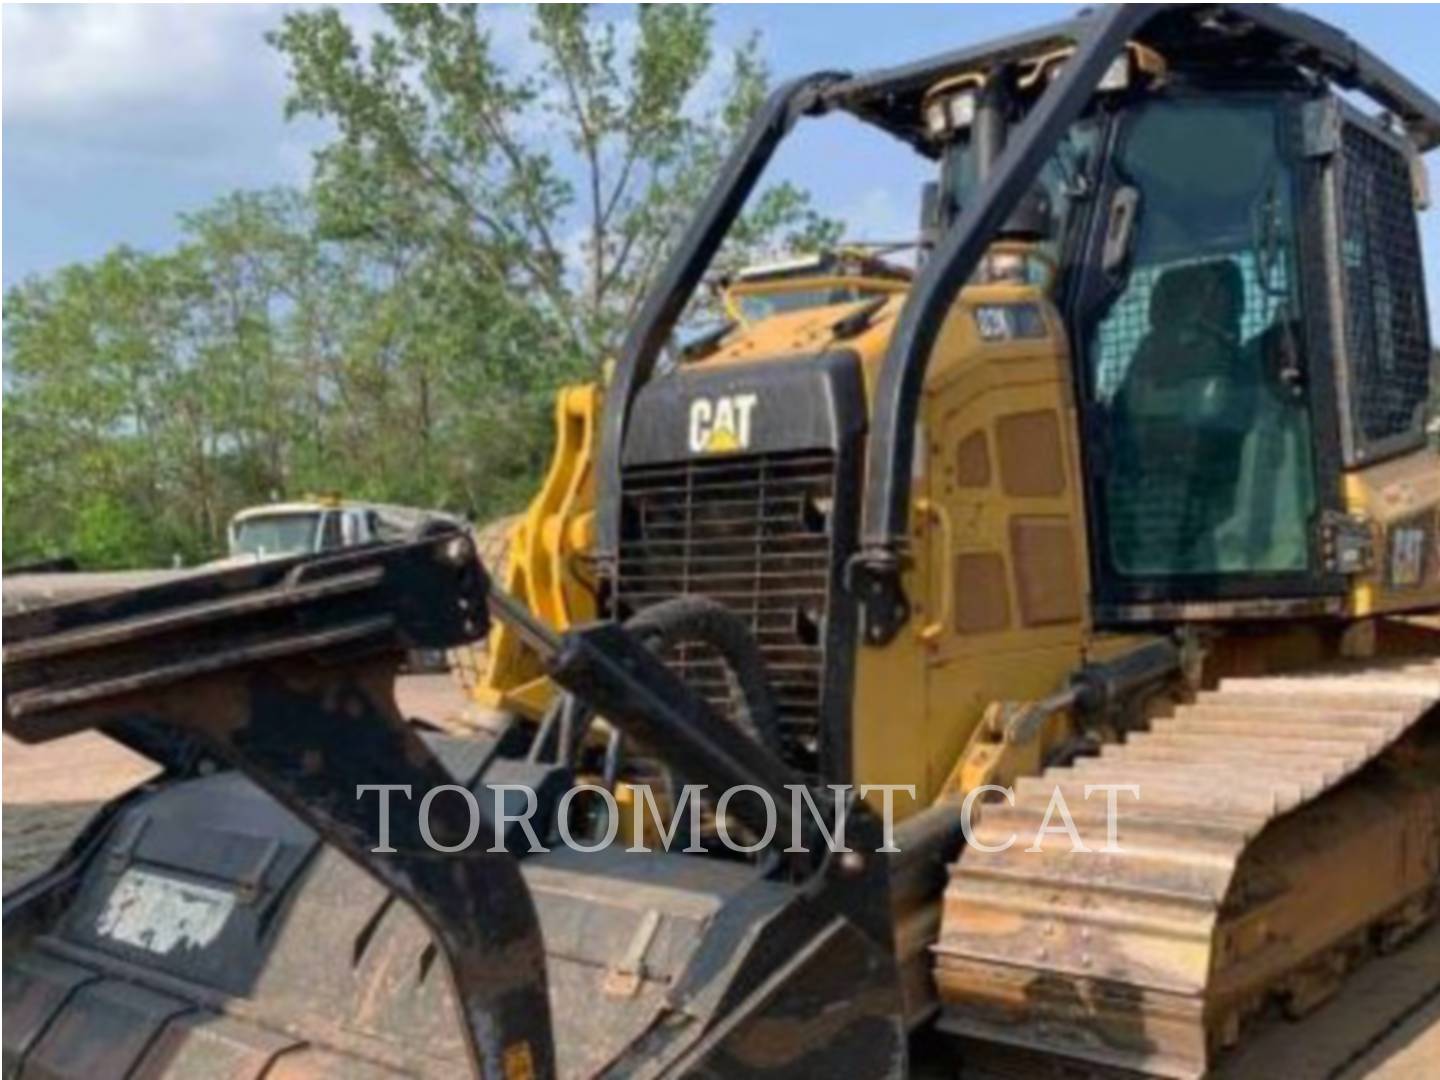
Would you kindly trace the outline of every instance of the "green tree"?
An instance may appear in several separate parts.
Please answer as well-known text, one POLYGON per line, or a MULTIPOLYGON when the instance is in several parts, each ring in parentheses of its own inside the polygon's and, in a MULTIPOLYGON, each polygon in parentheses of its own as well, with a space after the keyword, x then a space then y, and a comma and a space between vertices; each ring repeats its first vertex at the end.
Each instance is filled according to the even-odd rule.
POLYGON ((184 256, 152 257, 121 248, 92 266, 70 266, 48 279, 32 281, 10 292, 5 304, 5 540, 7 561, 65 552, 97 565, 113 565, 141 552, 152 562, 192 552, 198 499, 176 497, 174 464, 167 456, 169 430, 174 421, 172 390, 176 373, 183 367, 197 289, 204 287, 190 273, 184 256))
MULTIPOLYGON (((754 38, 720 64, 715 56, 712 14, 703 6, 642 6, 628 24, 579 5, 544 5, 535 10, 528 36, 534 53, 524 70, 498 54, 492 22, 510 14, 482 6, 387 5, 388 26, 363 46, 338 10, 291 12, 270 39, 288 60, 293 86, 287 109, 333 121, 338 136, 317 155, 314 191, 327 235, 374 238, 427 254, 513 308, 507 323, 543 348, 531 361, 570 372, 612 355, 679 231, 698 204, 721 159, 764 96, 767 78, 754 38)), ((809 248, 838 236, 838 226, 815 213, 805 194, 784 183, 763 190, 735 232, 737 243, 725 257, 731 264, 762 250, 809 248)))
MULTIPOLYGON (((4 531, 6 563, 70 553, 87 566, 153 565, 219 554, 228 517, 244 505, 320 491, 455 510, 483 518, 521 506, 545 466, 556 386, 596 375, 598 363, 613 352, 669 247, 701 198, 718 163, 765 93, 766 75, 752 40, 722 63, 714 57, 712 21, 706 8, 641 7, 632 22, 557 4, 526 15, 531 55, 502 61, 493 42, 494 10, 468 7, 388 7, 388 28, 361 45, 339 12, 324 10, 289 13, 271 39, 288 58, 293 82, 289 110, 330 119, 336 137, 318 153, 310 191, 238 192, 181 219, 183 240, 173 252, 150 256, 126 248, 11 289, 5 304, 4 531)), ((736 231, 728 262, 834 240, 838 228, 813 212, 804 193, 782 184, 761 192, 736 231)))

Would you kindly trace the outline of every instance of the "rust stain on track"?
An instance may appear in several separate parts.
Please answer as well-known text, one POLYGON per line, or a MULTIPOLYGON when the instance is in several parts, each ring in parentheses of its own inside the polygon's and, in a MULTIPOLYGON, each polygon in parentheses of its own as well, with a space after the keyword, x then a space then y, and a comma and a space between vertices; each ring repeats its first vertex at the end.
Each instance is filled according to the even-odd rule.
POLYGON ((1071 852, 1066 837, 1049 836, 1043 852, 1027 852, 1028 840, 1000 853, 967 849, 951 872, 937 954, 937 981, 945 1004, 940 1026, 955 1034, 1115 1069, 1172 1077, 1203 1076, 1217 1052, 1236 1042, 1244 1019, 1276 1003, 1297 1016, 1320 1004, 1365 953, 1395 945, 1433 913, 1440 859, 1440 744, 1436 729, 1440 657, 1351 665, 1298 676, 1232 679, 1129 742, 1017 786, 1016 805, 988 808, 976 839, 993 846, 1013 835, 1034 838, 1058 785, 1085 835, 1105 841, 1104 801, 1085 800, 1086 784, 1139 784, 1140 800, 1120 806, 1119 853, 1071 852))

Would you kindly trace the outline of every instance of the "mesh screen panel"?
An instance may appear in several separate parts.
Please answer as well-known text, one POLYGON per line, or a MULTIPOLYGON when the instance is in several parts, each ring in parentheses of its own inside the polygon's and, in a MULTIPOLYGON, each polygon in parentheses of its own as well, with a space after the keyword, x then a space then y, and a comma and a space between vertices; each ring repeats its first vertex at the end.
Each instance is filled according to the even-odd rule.
MULTIPOLYGON (((781 734, 790 762, 813 770, 817 751, 826 665, 824 630, 829 611, 834 534, 829 517, 835 494, 837 460, 829 450, 780 454, 733 456, 625 468, 622 481, 624 518, 616 599, 627 614, 676 596, 701 595, 720 601, 747 623, 761 649, 780 715, 781 734)), ((722 716, 732 711, 735 691, 719 658, 700 643, 680 643, 666 658, 685 681, 702 694, 722 716)))
MULTIPOLYGON (((1162 273, 1187 264, 1178 262, 1163 265, 1137 266, 1131 272, 1125 289, 1099 326, 1097 337, 1098 348, 1094 371, 1094 396, 1102 402, 1110 401, 1122 384, 1140 343, 1152 328, 1150 314, 1154 288, 1162 273)), ((1284 261, 1269 267, 1268 289, 1257 269, 1255 256, 1249 252, 1235 252, 1229 258, 1240 268, 1244 285, 1243 305, 1240 318, 1240 337, 1242 341, 1253 340, 1272 326, 1288 301, 1290 290, 1284 261)), ((1189 261, 1196 264, 1211 261, 1213 256, 1189 261)))
POLYGON ((1350 416, 1355 442, 1360 449, 1419 429, 1427 396, 1430 355, 1422 262, 1413 202, 1409 165, 1403 155, 1379 138, 1356 125, 1345 126, 1340 177, 1341 221, 1341 259, 1346 301, 1345 340, 1349 362, 1350 416))
POLYGON ((1253 251, 1235 250, 1222 257, 1133 268, 1125 291, 1096 330, 1094 398, 1110 408, 1114 455, 1106 486, 1112 559, 1124 573, 1170 574, 1299 569, 1305 560, 1303 508, 1292 504, 1309 489, 1290 432, 1305 419, 1300 401, 1284 402, 1266 386, 1266 344, 1293 315, 1288 258, 1261 262, 1253 251), (1215 374, 1211 381, 1193 379, 1157 396, 1157 368, 1138 373, 1134 366, 1152 336, 1166 331, 1152 322, 1152 298, 1163 276, 1195 267, 1226 265, 1237 268, 1241 299, 1230 347, 1202 340, 1167 357, 1169 367, 1196 365, 1215 374), (1226 404, 1217 415, 1207 415, 1198 394, 1223 387, 1226 404))

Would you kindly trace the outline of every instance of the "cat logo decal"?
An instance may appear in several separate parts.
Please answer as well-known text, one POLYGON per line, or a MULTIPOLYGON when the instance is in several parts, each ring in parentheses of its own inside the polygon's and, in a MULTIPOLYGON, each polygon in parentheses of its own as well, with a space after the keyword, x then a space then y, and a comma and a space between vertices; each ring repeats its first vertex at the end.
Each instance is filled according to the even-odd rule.
POLYGON ((712 398, 700 397, 692 400, 689 413, 689 448, 692 453, 701 454, 732 453, 748 449, 751 441, 752 415, 758 400, 756 393, 746 393, 712 398))

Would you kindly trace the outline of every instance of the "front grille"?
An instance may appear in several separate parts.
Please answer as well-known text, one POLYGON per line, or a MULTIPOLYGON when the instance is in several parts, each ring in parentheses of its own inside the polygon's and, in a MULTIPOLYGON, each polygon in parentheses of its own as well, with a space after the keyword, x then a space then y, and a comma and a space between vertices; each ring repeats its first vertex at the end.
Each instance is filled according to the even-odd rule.
MULTIPOLYGON (((834 560, 831 521, 836 478, 836 457, 827 450, 628 466, 622 477, 623 520, 616 597, 622 617, 674 596, 701 595, 718 600, 747 622, 763 653, 770 682, 776 696, 787 757, 799 767, 813 769, 818 755, 826 657, 825 645, 834 560)), ((681 643, 668 658, 683 679, 723 714, 732 709, 731 689, 720 661, 701 645, 681 643)))

